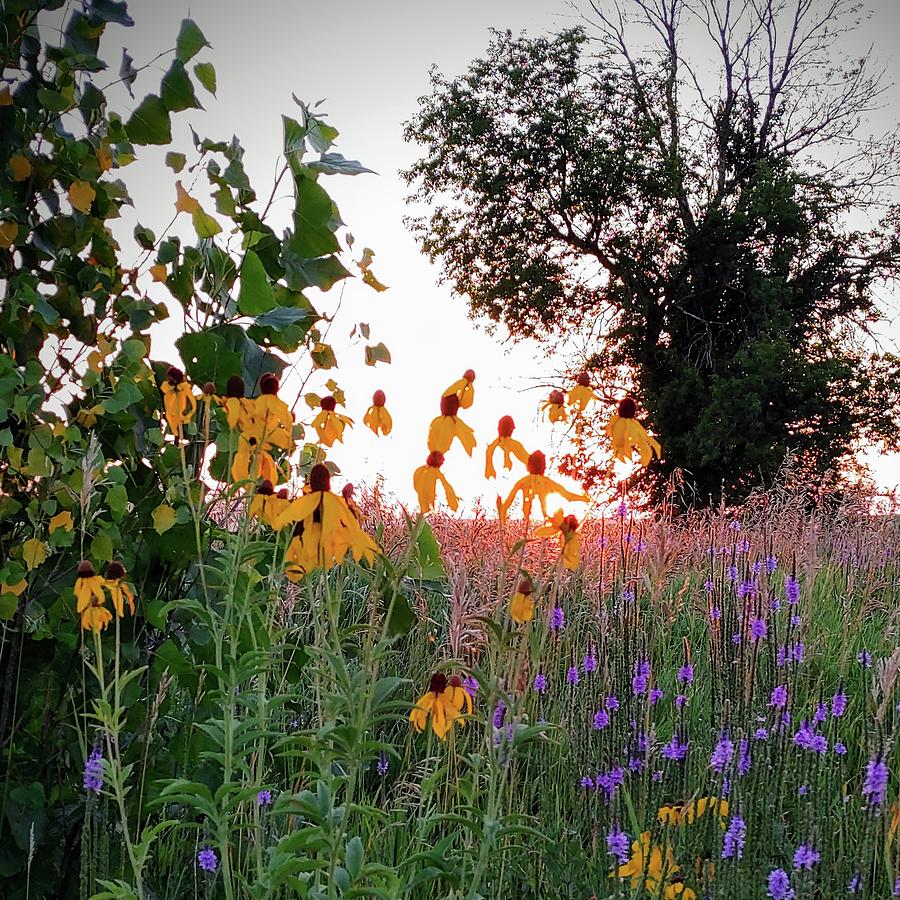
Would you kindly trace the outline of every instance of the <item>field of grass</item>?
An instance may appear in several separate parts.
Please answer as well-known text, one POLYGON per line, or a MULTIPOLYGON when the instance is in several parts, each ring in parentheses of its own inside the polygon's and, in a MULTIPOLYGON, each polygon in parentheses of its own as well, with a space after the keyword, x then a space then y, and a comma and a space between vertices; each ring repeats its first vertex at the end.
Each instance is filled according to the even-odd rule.
MULTIPOLYGON (((121 755, 129 772, 106 760, 106 780, 119 778, 144 795, 139 827, 160 827, 143 869, 144 896, 505 898, 774 897, 890 897, 900 889, 897 784, 900 648, 900 529, 892 517, 870 517, 861 503, 812 508, 801 491, 757 496, 738 514, 634 516, 629 509, 583 526, 581 569, 564 573, 554 541, 521 541, 522 523, 436 517, 431 520, 443 562, 422 519, 410 527, 394 506, 367 496, 364 514, 388 555, 373 568, 349 565, 306 578, 286 597, 273 580, 245 583, 240 562, 267 547, 244 521, 206 568, 210 591, 230 583, 221 602, 171 604, 189 639, 156 647, 150 667, 161 673, 155 697, 122 688, 153 710, 143 735, 120 729, 121 755), (409 712, 435 672, 460 676, 474 707, 444 738, 410 729, 409 712), (534 579, 535 619, 517 626, 507 613, 522 570, 534 579), (165 748, 167 778, 147 776, 148 746, 165 748), (209 648, 205 659, 188 658, 187 647, 209 648), (405 635, 406 602, 417 620, 405 635)), ((87 793, 82 877, 87 895, 100 881, 130 880, 113 784, 87 793)))

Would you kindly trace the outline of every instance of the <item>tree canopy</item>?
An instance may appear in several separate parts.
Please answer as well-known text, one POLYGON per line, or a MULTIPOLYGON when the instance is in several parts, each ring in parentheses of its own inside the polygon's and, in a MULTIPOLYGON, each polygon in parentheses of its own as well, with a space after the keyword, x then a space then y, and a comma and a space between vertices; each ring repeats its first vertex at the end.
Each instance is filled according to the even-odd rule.
MULTIPOLYGON (((864 117, 878 104, 882 83, 866 58, 841 65, 835 55, 846 32, 855 26, 848 3, 733 3, 632 0, 623 7, 594 4, 584 26, 541 37, 495 32, 486 53, 457 78, 432 72, 432 90, 406 128, 406 138, 422 146, 422 157, 404 174, 427 213, 410 221, 425 253, 442 265, 445 278, 469 301, 471 312, 508 326, 515 336, 583 335, 586 351, 577 367, 592 370, 612 402, 629 389, 637 396, 665 448, 664 460, 650 470, 657 485, 678 469, 695 502, 743 497, 753 485, 772 478, 792 450, 807 470, 821 476, 847 462, 862 440, 897 442, 899 361, 870 340, 882 313, 877 292, 898 270, 897 209, 886 202, 898 178, 894 136, 863 140, 864 117), (685 53, 685 31, 699 28, 710 41, 717 72, 704 76, 685 53), (633 54, 627 37, 643 28, 655 41, 644 55, 633 54)), ((582 421, 569 467, 589 484, 608 472, 607 460, 594 458, 594 439, 603 422, 582 421)))

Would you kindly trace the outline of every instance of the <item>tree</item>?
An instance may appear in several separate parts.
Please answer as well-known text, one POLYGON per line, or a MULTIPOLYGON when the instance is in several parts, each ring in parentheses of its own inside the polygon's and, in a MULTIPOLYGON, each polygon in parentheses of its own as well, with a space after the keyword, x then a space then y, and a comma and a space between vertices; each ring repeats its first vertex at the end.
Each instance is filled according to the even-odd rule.
MULTIPOLYGON (((861 127, 883 92, 868 58, 841 64, 836 58, 841 41, 857 23, 851 2, 752 0, 628 0, 624 7, 592 4, 588 26, 537 38, 495 32, 486 55, 456 79, 432 72, 432 91, 406 126, 406 138, 422 146, 424 155, 405 174, 415 202, 433 204, 429 213, 410 220, 425 253, 439 262, 456 292, 468 296, 471 312, 507 325, 515 336, 585 335, 585 366, 596 373, 612 401, 628 388, 638 396, 664 446, 665 458, 649 472, 656 486, 680 469, 693 502, 742 498, 754 484, 773 478, 790 450, 818 478, 848 461, 861 441, 898 441, 898 359, 873 344, 874 326, 882 317, 877 291, 900 267, 897 209, 886 202, 898 179, 897 134, 863 140, 861 127), (710 41, 718 74, 704 78, 685 53, 685 31, 699 28, 710 41), (656 42, 646 55, 635 55, 626 37, 632 27, 647 30, 656 42)), ((609 467, 594 458, 602 421, 580 424, 569 467, 588 483, 604 476, 609 467)))

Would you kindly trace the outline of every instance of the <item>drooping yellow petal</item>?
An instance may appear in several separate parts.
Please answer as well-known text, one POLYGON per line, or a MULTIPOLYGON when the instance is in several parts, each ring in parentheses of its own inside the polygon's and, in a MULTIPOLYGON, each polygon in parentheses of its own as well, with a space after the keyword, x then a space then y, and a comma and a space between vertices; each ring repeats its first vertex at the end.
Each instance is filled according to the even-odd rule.
POLYGON ((438 416, 431 422, 428 432, 427 444, 429 451, 434 451, 442 453, 446 453, 449 449, 455 435, 454 420, 454 416, 438 416))
POLYGON ((509 613, 510 617, 515 623, 520 624, 526 623, 532 621, 534 614, 534 602, 531 595, 516 591, 512 596, 509 605, 509 613))

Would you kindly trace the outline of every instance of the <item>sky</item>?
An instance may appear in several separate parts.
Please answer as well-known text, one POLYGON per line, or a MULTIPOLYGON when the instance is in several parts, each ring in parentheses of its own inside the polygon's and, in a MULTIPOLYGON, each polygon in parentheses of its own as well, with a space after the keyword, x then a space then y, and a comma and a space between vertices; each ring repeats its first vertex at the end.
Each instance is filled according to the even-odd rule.
MULTIPOLYGON (((193 158, 188 123, 202 136, 226 140, 236 133, 245 149, 245 167, 259 195, 268 196, 282 144, 281 113, 297 117, 292 95, 320 106, 340 133, 335 149, 378 173, 353 177, 333 176, 324 181, 359 249, 367 245, 375 251, 374 273, 390 290, 377 294, 354 279, 313 300, 324 314, 339 310, 328 337, 337 355, 339 370, 315 373, 304 389, 324 393, 323 382, 334 375, 348 396, 348 410, 358 425, 332 455, 347 479, 371 485, 380 473, 388 491, 405 500, 412 499, 411 473, 427 456, 426 432, 443 390, 467 368, 476 370, 476 401, 465 417, 480 439, 471 461, 456 444, 442 469, 468 505, 479 500, 493 507, 496 488, 483 482, 483 446, 495 437, 498 417, 511 413, 517 424, 516 434, 530 450, 560 447, 560 434, 541 420, 536 410, 565 361, 555 344, 514 343, 469 318, 465 301, 438 284, 441 271, 424 257, 404 223, 408 189, 398 173, 416 158, 416 148, 403 142, 402 127, 429 88, 428 71, 433 64, 448 76, 460 73, 487 48, 490 27, 540 33, 576 23, 577 13, 563 0, 458 0, 452 5, 394 0, 344 0, 339 4, 293 0, 260 0, 251 6, 241 0, 129 0, 134 29, 111 27, 103 49, 114 73, 118 66, 117 45, 124 44, 139 67, 173 46, 182 17, 193 17, 212 45, 197 58, 215 64, 218 82, 216 99, 196 88, 206 109, 175 115, 174 148, 193 158), (384 390, 396 426, 390 438, 377 438, 361 425, 362 416, 376 387, 384 390), (373 342, 384 341, 392 352, 392 365, 364 366, 363 345, 348 338, 355 322, 370 323, 373 342)), ((176 176, 162 164, 162 153, 147 147, 139 163, 123 172, 142 222, 159 235, 172 217, 176 176)), ((875 13, 848 45, 848 52, 861 53, 873 42, 894 77, 899 65, 889 56, 900 30, 900 3, 878 0, 875 13)), ((113 107, 126 114, 147 92, 154 91, 171 58, 167 54, 138 76, 134 101, 122 90, 113 107)), ((900 456, 870 455, 878 482, 888 489, 900 483, 900 456)), ((285 192, 275 204, 270 223, 277 233, 290 222, 291 199, 285 192)), ((900 90, 893 84, 875 130, 888 127, 900 104, 900 90)), ((155 336, 154 354, 166 357, 177 334, 175 323, 155 336)), ((155 284, 149 291, 166 300, 166 291, 155 284)), ((289 402, 298 382, 293 379, 286 384, 289 402)))

